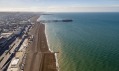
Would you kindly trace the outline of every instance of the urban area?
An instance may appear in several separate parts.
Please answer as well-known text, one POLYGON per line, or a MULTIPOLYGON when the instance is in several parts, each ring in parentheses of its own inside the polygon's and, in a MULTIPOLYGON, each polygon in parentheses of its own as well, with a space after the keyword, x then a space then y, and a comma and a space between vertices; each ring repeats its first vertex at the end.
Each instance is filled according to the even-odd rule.
POLYGON ((36 16, 40 14, 34 13, 11 13, 3 12, 1 13, 0 14, 0 71, 23 71, 24 69, 25 62, 26 58, 26 48, 28 47, 29 43, 31 43, 33 39, 33 35, 29 35, 29 31, 31 30, 33 22, 32 23, 32 19, 36 16))

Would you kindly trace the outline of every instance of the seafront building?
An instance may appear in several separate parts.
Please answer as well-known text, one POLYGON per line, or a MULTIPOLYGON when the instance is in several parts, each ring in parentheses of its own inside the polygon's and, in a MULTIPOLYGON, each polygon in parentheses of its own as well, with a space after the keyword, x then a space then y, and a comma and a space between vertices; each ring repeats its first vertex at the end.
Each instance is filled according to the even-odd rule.
POLYGON ((19 15, 10 15, 3 18, 1 19, 0 17, 0 71, 8 71, 6 70, 11 71, 11 70, 13 71, 22 70, 24 66, 25 60, 25 54, 26 48, 28 44, 28 32, 31 26, 31 24, 28 20, 32 17, 32 13, 31 15, 29 14, 30 15, 25 15, 19 14, 21 15, 17 14, 19 15))
POLYGON ((11 61, 7 70, 8 71, 22 71, 24 67, 26 55, 25 54, 26 49, 28 45, 28 39, 25 39, 23 43, 19 49, 15 54, 15 56, 11 61))

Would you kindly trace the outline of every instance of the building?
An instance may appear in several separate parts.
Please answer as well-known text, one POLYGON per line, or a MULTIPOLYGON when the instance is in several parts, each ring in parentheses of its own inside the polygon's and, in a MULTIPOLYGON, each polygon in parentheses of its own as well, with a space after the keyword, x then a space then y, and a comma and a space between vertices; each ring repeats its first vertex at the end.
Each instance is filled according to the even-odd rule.
POLYGON ((4 47, 2 46, 6 45, 7 42, 11 40, 14 36, 13 33, 1 33, 0 36, 0 47, 4 47))
POLYGON ((16 52, 15 56, 12 60, 9 66, 7 71, 21 71, 21 68, 20 70, 21 67, 20 68, 21 65, 24 54, 23 52, 16 52))
POLYGON ((19 49, 15 54, 15 56, 12 60, 7 70, 8 71, 23 71, 25 63, 26 56, 25 52, 28 45, 28 39, 25 39, 23 43, 19 49))

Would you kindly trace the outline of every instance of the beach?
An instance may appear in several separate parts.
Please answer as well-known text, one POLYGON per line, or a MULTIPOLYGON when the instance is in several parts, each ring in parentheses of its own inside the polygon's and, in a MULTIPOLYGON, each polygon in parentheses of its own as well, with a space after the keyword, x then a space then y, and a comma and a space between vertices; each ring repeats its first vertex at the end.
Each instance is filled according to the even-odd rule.
POLYGON ((27 52, 25 67, 24 66, 24 71, 57 71, 56 61, 55 57, 55 53, 50 51, 49 47, 48 49, 47 39, 45 33, 45 25, 39 22, 35 22, 35 23, 32 28, 30 34, 31 35, 33 35, 33 41, 30 43, 28 49, 27 47, 27 51, 26 54, 27 52))

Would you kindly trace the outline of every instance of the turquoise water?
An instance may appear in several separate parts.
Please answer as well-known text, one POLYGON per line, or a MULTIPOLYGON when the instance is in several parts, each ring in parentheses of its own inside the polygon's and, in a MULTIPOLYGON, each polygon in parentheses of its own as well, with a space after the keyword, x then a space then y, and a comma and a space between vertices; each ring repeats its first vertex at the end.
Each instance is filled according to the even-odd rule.
POLYGON ((49 46, 53 51, 59 51, 58 55, 58 59, 59 67, 60 71, 119 71, 119 13, 53 13, 53 15, 41 16, 40 20, 41 19, 73 19, 73 22, 67 23, 60 22, 56 23, 46 23, 46 32, 48 40, 49 46))

